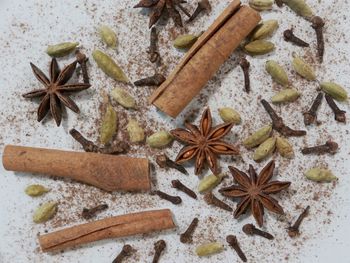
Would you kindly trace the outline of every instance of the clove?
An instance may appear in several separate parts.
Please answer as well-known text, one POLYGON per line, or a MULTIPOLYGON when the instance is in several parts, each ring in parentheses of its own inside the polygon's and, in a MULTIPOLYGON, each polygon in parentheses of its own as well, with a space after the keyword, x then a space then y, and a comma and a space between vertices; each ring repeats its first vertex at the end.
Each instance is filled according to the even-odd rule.
POLYGON ((175 169, 182 173, 186 175, 188 175, 188 173, 187 171, 182 165, 178 164, 170 159, 164 154, 163 154, 156 156, 156 161, 158 165, 162 168, 166 168, 167 167, 175 169))
POLYGON ((316 114, 319 107, 322 101, 323 97, 323 93, 320 92, 315 99, 311 106, 310 110, 304 113, 303 112, 304 118, 304 123, 305 125, 309 125, 313 123, 317 120, 317 118, 316 114))
POLYGON ((108 205, 106 204, 102 204, 100 205, 99 205, 89 209, 87 208, 83 208, 82 215, 83 218, 87 220, 93 218, 98 212, 102 212, 104 210, 108 209, 108 205))
POLYGON ((306 131, 300 130, 294 130, 285 125, 282 118, 279 116, 277 114, 273 109, 269 103, 265 100, 264 99, 260 101, 263 105, 263 106, 269 115, 271 119, 273 124, 273 128, 277 131, 283 135, 287 137, 291 136, 295 136, 297 137, 306 135, 306 131))
POLYGON ((336 121, 345 123, 346 121, 346 114, 345 116, 346 111, 340 110, 339 108, 332 97, 327 94, 326 93, 325 97, 328 104, 332 110, 335 116, 335 119, 336 121))
POLYGON ((144 78, 136 81, 133 83, 137 86, 159 86, 167 79, 161 74, 157 73, 153 75, 154 76, 144 78))
POLYGON ((227 243, 235 250, 237 254, 241 259, 243 262, 247 262, 247 259, 245 255, 241 249, 238 243, 236 236, 232 235, 228 235, 226 238, 227 243))
POLYGON ((164 240, 160 240, 158 241, 154 244, 154 248, 155 252, 152 262, 153 263, 158 263, 162 252, 163 252, 166 247, 166 244, 164 240))
POLYGON ((248 235, 258 235, 270 240, 272 240, 275 238, 272 235, 266 232, 256 228, 253 224, 245 224, 242 229, 243 232, 248 235))
POLYGON ((197 196, 195 192, 190 189, 182 183, 181 184, 180 180, 172 180, 172 186, 177 189, 185 193, 189 196, 193 198, 193 199, 197 199, 197 196))
POLYGON ((249 71, 250 65, 249 61, 246 58, 242 57, 239 63, 241 68, 242 68, 244 76, 244 82, 245 90, 248 94, 249 93, 251 88, 250 85, 250 80, 249 71))
POLYGON ((192 221, 189 226, 186 230, 185 232, 180 235, 180 242, 185 243, 191 243, 192 241, 192 237, 195 230, 198 225, 199 220, 198 219, 196 216, 192 221))
POLYGON ((227 204, 216 197, 212 192, 209 192, 204 195, 204 199, 207 204, 215 206, 230 212, 234 210, 227 204))
POLYGON ((82 72, 83 77, 83 81, 85 84, 89 84, 89 78, 87 68, 87 63, 88 59, 85 54, 84 54, 78 49, 75 54, 76 54, 76 59, 77 61, 80 65, 82 72))
POLYGON ((338 145, 337 143, 330 140, 325 143, 326 144, 310 147, 306 147, 301 150, 301 151, 304 155, 309 154, 325 154, 327 153, 334 154, 336 153, 338 149, 338 145))
POLYGON ((209 2, 209 0, 201 0, 197 5, 197 6, 194 12, 187 21, 187 23, 188 23, 194 20, 198 15, 204 11, 207 13, 209 13, 211 10, 211 6, 209 2))
POLYGON ((124 245, 121 251, 118 255, 113 261, 112 263, 120 263, 127 257, 131 256, 131 254, 136 250, 134 249, 133 249, 131 245, 125 244, 127 245, 124 245))
POLYGON ((310 26, 315 29, 317 41, 317 51, 320 63, 324 62, 323 61, 324 51, 324 45, 323 28, 325 24, 325 23, 322 18, 318 16, 314 16, 311 20, 312 25, 310 26))
POLYGON ((294 35, 293 30, 292 29, 288 29, 283 32, 284 37, 285 41, 293 43, 298 46, 303 47, 309 47, 309 44, 298 37, 294 35))
POLYGON ((307 206, 304 210, 299 216, 295 223, 292 226, 288 227, 288 235, 293 238, 300 234, 299 229, 300 226, 305 217, 307 216, 309 212, 310 206, 307 206))
POLYGON ((276 5, 280 8, 283 7, 283 0, 275 0, 276 5))
POLYGON ((148 53, 149 53, 149 58, 150 62, 154 63, 158 61, 160 57, 160 56, 157 50, 158 35, 157 32, 156 27, 152 27, 150 37, 150 45, 148 53))
POLYGON ((158 190, 157 191, 153 192, 157 195, 162 199, 166 200, 174 204, 176 204, 176 205, 181 203, 182 201, 182 199, 178 196, 172 196, 168 194, 158 190))

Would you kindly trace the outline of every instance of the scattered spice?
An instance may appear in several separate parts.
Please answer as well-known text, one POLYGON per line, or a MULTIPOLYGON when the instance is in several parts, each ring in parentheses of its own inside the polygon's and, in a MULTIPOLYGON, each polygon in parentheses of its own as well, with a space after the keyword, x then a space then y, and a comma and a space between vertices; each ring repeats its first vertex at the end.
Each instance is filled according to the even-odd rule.
POLYGON ((150 62, 154 63, 158 61, 160 58, 159 52, 157 51, 158 35, 156 28, 157 27, 152 27, 150 35, 150 45, 148 53, 149 53, 149 58, 150 62))
POLYGON ((173 140, 173 138, 171 134, 166 131, 162 130, 164 131, 161 131, 154 133, 148 137, 147 137, 146 141, 148 145, 152 148, 162 148, 166 146, 172 142, 173 140))
POLYGON ((36 197, 41 196, 50 191, 51 190, 41 185, 37 184, 33 184, 26 187, 25 192, 28 195, 32 197, 36 197))
POLYGON ((320 63, 322 63, 323 62, 324 50, 325 47, 323 33, 323 28, 325 24, 325 23, 321 17, 317 16, 313 16, 311 19, 312 27, 315 31, 316 32, 317 44, 317 52, 319 59, 320 63))
POLYGON ((99 33, 102 40, 107 46, 108 47, 115 49, 117 46, 117 36, 115 32, 109 27, 105 25, 101 25, 99 29, 99 33))
POLYGON ((241 120, 240 114, 235 110, 229 107, 222 107, 224 108, 219 108, 219 114, 221 118, 224 122, 231 122, 235 124, 240 124, 241 120))
POLYGON ((230 212, 234 210, 227 204, 219 199, 210 191, 204 195, 204 199, 207 204, 212 205, 230 212))
POLYGON ((249 149, 257 146, 264 142, 265 140, 269 138, 272 131, 272 125, 268 125, 261 128, 255 132, 243 141, 243 145, 247 148, 249 149))
POLYGON ((163 154, 156 156, 156 161, 158 165, 162 168, 171 168, 175 169, 184 174, 188 175, 188 173, 186 169, 183 166, 176 163, 170 159, 169 159, 167 155, 163 154))
POLYGON ((188 20, 187 19, 187 23, 191 22, 192 21, 196 18, 197 18, 200 13, 204 12, 208 13, 211 12, 211 6, 209 2, 209 0, 202 0, 197 3, 197 6, 195 10, 188 20))
POLYGON ((200 182, 198 187, 198 191, 201 193, 203 193, 207 191, 211 190, 217 186, 222 180, 224 176, 224 174, 220 174, 216 175, 214 173, 203 178, 200 182))
POLYGON ((193 44, 198 40, 198 36, 191 34, 184 34, 186 35, 181 35, 176 38, 173 43, 173 46, 178 49, 186 50, 192 47, 193 44))
POLYGON ((321 82, 320 85, 321 89, 326 93, 336 100, 340 101, 344 101, 347 100, 348 96, 347 92, 343 87, 336 83, 332 82, 321 82))
POLYGON ((58 206, 57 202, 47 202, 38 207, 35 211, 33 215, 33 222, 38 223, 43 223, 51 219, 56 214, 57 210, 57 206, 58 206))
POLYGON ((304 117, 304 123, 305 125, 309 125, 313 123, 317 120, 317 116, 316 114, 319 107, 322 101, 323 97, 323 93, 321 92, 319 92, 314 101, 312 104, 311 108, 307 112, 303 113, 304 117))
POLYGON ((181 203, 182 201, 182 199, 178 196, 172 196, 168 194, 158 190, 157 190, 153 193, 159 196, 160 198, 168 201, 176 205, 181 203))
POLYGON ((327 153, 334 154, 336 153, 338 149, 338 145, 337 143, 330 140, 329 140, 324 144, 311 147, 306 147, 301 150, 301 151, 304 155, 309 154, 325 154, 327 153))
POLYGON ((132 143, 136 143, 143 142, 145 138, 145 134, 144 130, 139 124, 136 119, 129 119, 127 126, 127 130, 129 135, 129 139, 132 143))
POLYGON ((337 178, 330 170, 316 167, 311 169, 310 169, 307 171, 305 173, 306 178, 313 181, 320 182, 330 182, 338 179, 337 178))
POLYGON ((120 105, 127 109, 136 109, 136 101, 128 92, 121 88, 114 88, 111 92, 110 94, 113 99, 117 101, 120 105))
POLYGON ((274 2, 274 0, 249 0, 249 6, 254 9, 258 11, 263 11, 272 9, 272 6, 274 2))
POLYGON ((46 51, 47 54, 52 57, 56 57, 57 58, 66 56, 73 52, 77 47, 80 44, 77 42, 65 42, 54 45, 49 45, 46 51))
POLYGON ((172 180, 172 182, 171 182, 173 187, 185 193, 189 196, 193 198, 193 199, 197 199, 197 196, 194 191, 190 189, 182 183, 181 184, 180 180, 172 180))
POLYGON ((228 235, 226 238, 227 243, 235 250, 237 254, 243 262, 247 262, 247 259, 245 255, 241 249, 238 242, 237 237, 233 235, 228 235))
POLYGON ((76 59, 80 66, 82 71, 83 79, 83 80, 85 84, 89 84, 89 77, 87 67, 87 63, 88 59, 87 56, 78 49, 75 53, 76 55, 76 59))
POLYGON ((158 73, 157 73, 152 76, 141 79, 134 82, 135 86, 160 86, 166 79, 162 74, 158 73))
POLYGON ((158 263, 161 255, 164 250, 165 250, 166 246, 166 242, 164 240, 160 240, 154 243, 154 247, 155 253, 153 258, 152 263, 158 263))
POLYGON ((329 106, 332 110, 334 114, 335 118, 336 121, 345 123, 346 121, 346 111, 342 110, 341 111, 335 102, 332 97, 327 94, 326 94, 325 98, 329 106))
POLYGON ((123 260, 128 257, 132 255, 133 252, 135 252, 135 250, 131 245, 127 244, 125 245, 124 245, 121 251, 113 261, 112 263, 122 263, 123 260))
POLYGON ((304 210, 299 216, 295 223, 289 227, 288 228, 288 235, 293 238, 299 235, 300 234, 299 229, 301 224, 304 219, 309 213, 310 206, 307 206, 304 210))
POLYGON ((316 80, 316 75, 314 71, 311 66, 294 53, 293 52, 293 56, 292 65, 294 69, 298 74, 306 79, 311 81, 316 80))
POLYGON ((250 65, 249 61, 245 58, 241 58, 239 63, 241 68, 242 68, 244 77, 244 84, 245 90, 248 94, 249 93, 251 89, 250 80, 249 71, 250 65))
POLYGON ((192 243, 192 237, 195 230, 198 225, 199 220, 198 219, 196 216, 192 221, 188 227, 185 232, 180 235, 180 242, 183 243, 192 243))
POLYGON ((221 243, 217 242, 213 242, 211 243, 203 244, 197 247, 195 251, 196 251, 196 254, 200 257, 207 256, 218 253, 222 252, 224 249, 223 245, 221 243))
POLYGON ((269 156, 274 152, 276 144, 276 138, 274 137, 270 137, 272 138, 269 138, 261 144, 259 146, 255 151, 253 156, 253 160, 257 162, 261 161, 269 156))
POLYGON ((108 205, 106 204, 100 204, 102 205, 98 205, 92 208, 83 208, 82 215, 83 218, 87 220, 92 218, 96 216, 96 214, 105 210, 108 209, 108 205))
POLYGON ((275 45, 272 42, 264 40, 256 40, 251 42, 250 42, 244 46, 244 48, 247 52, 249 54, 253 56, 256 55, 263 55, 267 54, 271 52, 275 49, 275 45))
POLYGON ((267 60, 265 66, 266 71, 270 74, 273 80, 279 84, 285 87, 289 86, 290 82, 289 81, 288 76, 286 72, 283 68, 283 67, 279 65, 276 61, 272 60, 267 60))
POLYGON ((245 224, 242 228, 242 230, 245 234, 250 235, 258 235, 267 239, 272 240, 275 238, 270 234, 266 232, 256 228, 253 224, 245 224))
POLYGON ((283 32, 284 40, 288 42, 290 42, 298 46, 303 47, 309 47, 309 43, 308 43, 304 41, 298 37, 294 35, 293 29, 288 29, 283 32))

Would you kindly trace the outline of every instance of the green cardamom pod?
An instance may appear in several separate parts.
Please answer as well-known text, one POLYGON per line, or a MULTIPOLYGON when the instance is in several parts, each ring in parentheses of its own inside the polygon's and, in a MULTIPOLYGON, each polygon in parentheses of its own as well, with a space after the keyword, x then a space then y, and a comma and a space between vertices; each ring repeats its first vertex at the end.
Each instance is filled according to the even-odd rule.
POLYGON ((36 223, 42 223, 47 221, 53 217, 56 214, 57 210, 57 203, 55 202, 48 202, 43 204, 37 208, 33 215, 33 221, 36 223))
POLYGON ((117 47, 117 36, 115 32, 109 27, 105 25, 104 25, 99 28, 99 33, 102 40, 108 47, 115 48, 117 47))
POLYGON ((176 38, 173 43, 173 46, 178 49, 187 49, 191 48, 193 44, 197 41, 198 38, 199 37, 191 34, 184 34, 186 35, 181 35, 176 38))
POLYGON ((265 65, 265 68, 267 72, 271 75, 272 79, 278 83, 279 84, 285 87, 289 85, 289 81, 288 76, 286 72, 283 68, 283 67, 279 65, 276 61, 270 60, 268 60, 265 65))
POLYGON ((321 89, 326 93, 328 94, 336 100, 340 101, 344 101, 347 100, 348 96, 347 91, 342 87, 338 84, 331 82, 322 82, 320 85, 321 89))
POLYGON ((293 56, 294 56, 292 63, 294 70, 300 75, 306 79, 311 81, 316 80, 316 76, 314 71, 311 66, 304 61, 298 56, 294 54, 293 56))
POLYGON ((274 0, 250 0, 249 3, 250 7, 258 11, 261 11, 268 10, 272 9, 272 6, 274 2, 274 0))
POLYGON ((127 92, 124 90, 120 88, 114 88, 111 92, 110 94, 112 98, 116 100, 119 104, 128 109, 131 108, 131 109, 135 109, 136 107, 136 102, 134 98, 127 92))
POLYGON ((268 20, 264 21, 261 23, 256 27, 251 35, 251 40, 260 40, 269 37, 275 32, 279 25, 278 26, 278 22, 279 21, 271 19, 273 20, 268 20))
POLYGON ((313 12, 312 10, 307 4, 304 0, 282 0, 284 4, 285 3, 288 6, 297 14, 305 18, 309 19, 313 16, 313 12))
POLYGON ((239 124, 241 122, 241 118, 239 113, 233 109, 228 107, 224 107, 219 109, 219 114, 221 118, 224 122, 231 122, 235 124, 239 124))
POLYGON ((129 136, 130 141, 134 143, 140 142, 144 141, 145 135, 144 130, 135 119, 129 119, 127 126, 127 129, 129 136))
POLYGON ((253 55, 263 55, 271 52, 275 49, 275 45, 272 42, 264 40, 255 40, 245 45, 244 49, 250 54, 253 55))
POLYGON ((292 102, 299 98, 300 94, 297 90, 293 88, 289 88, 281 91, 274 95, 271 99, 272 103, 279 103, 292 102))
POLYGON ((330 182, 336 180, 337 178, 330 170, 326 169, 318 168, 317 167, 311 169, 306 172, 305 173, 306 178, 313 181, 320 182, 330 182))
POLYGON ((253 156, 253 160, 257 161, 257 162, 262 160, 269 156, 271 154, 272 154, 275 149, 276 143, 276 138, 272 137, 270 138, 269 138, 261 144, 259 146, 255 151, 254 155, 253 156))
POLYGON ((49 45, 46 51, 47 54, 52 57, 62 57, 68 55, 74 51, 79 44, 78 42, 63 42, 65 43, 61 43, 54 45, 49 45))
POLYGON ((276 140, 276 148, 279 153, 282 157, 289 158, 293 158, 294 156, 294 151, 292 146, 287 139, 286 139, 282 137, 277 137, 276 140))
POLYGON ((171 141, 172 143, 173 138, 170 133, 169 133, 165 131, 160 131, 153 134, 146 139, 147 144, 152 148, 160 148, 164 147, 170 143, 171 141))
POLYGON ((259 145, 265 141, 270 135, 272 131, 272 125, 267 125, 260 129, 255 132, 243 141, 243 145, 247 148, 252 148, 259 145))
POLYGON ((41 185, 35 184, 33 185, 28 185, 30 186, 26 187, 25 192, 26 194, 32 197, 35 197, 40 196, 50 191, 50 189, 48 189, 41 185))
POLYGON ((196 251, 196 253, 199 257, 206 256, 222 252, 224 250, 224 246, 221 243, 217 242, 213 242, 211 243, 203 244, 197 247, 195 251, 196 251))
POLYGON ((220 174, 216 175, 212 174, 211 175, 204 177, 200 182, 198 187, 198 191, 201 193, 211 190, 217 186, 222 180, 224 176, 224 174, 220 174))
POLYGON ((102 119, 102 122, 100 130, 100 140, 101 144, 107 144, 113 137, 116 134, 117 130, 117 113, 111 105, 108 105, 102 119))
POLYGON ((115 80, 127 83, 129 83, 129 81, 127 77, 122 70, 111 57, 101 51, 97 50, 95 50, 92 54, 93 57, 98 66, 107 75, 115 80))

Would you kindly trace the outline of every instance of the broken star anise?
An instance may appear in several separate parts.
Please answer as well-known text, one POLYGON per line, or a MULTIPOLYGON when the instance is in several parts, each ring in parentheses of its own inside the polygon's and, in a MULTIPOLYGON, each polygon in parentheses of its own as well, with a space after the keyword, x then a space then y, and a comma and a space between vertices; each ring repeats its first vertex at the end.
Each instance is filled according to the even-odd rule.
POLYGON ((186 2, 187 1, 179 0, 141 0, 138 4, 133 7, 136 8, 152 8, 151 13, 150 11, 149 28, 150 28, 158 21, 163 14, 167 11, 169 16, 171 17, 176 25, 182 27, 182 20, 181 16, 179 12, 176 8, 177 7, 188 15, 188 12, 183 8, 181 4, 186 2))
POLYGON ((201 119, 199 128, 196 126, 189 123, 184 123, 187 130, 179 128, 171 131, 171 134, 178 140, 187 144, 179 153, 175 161, 178 163, 183 163, 196 157, 195 166, 195 174, 198 175, 202 171, 205 161, 206 161, 214 174, 218 174, 217 159, 216 155, 238 155, 239 153, 238 149, 234 146, 227 143, 221 140, 233 127, 233 123, 226 123, 213 127, 212 126, 212 116, 208 107, 204 112, 201 119))
POLYGON ((84 90, 91 86, 88 84, 78 83, 66 84, 72 76, 76 68, 77 61, 74 62, 68 65, 61 71, 55 58, 53 58, 50 65, 50 81, 47 77, 39 68, 34 65, 35 64, 30 63, 34 74, 37 79, 44 85, 44 89, 37 89, 23 95, 24 98, 29 98, 42 97, 41 102, 39 106, 37 114, 38 116, 37 120, 40 122, 47 114, 50 111, 58 127, 60 125, 62 117, 62 108, 61 104, 69 108, 74 112, 79 113, 79 109, 75 102, 65 93, 70 92, 76 92, 84 90))
POLYGON ((229 167, 230 170, 234 178, 238 185, 233 185, 219 190, 224 196, 236 198, 241 198, 234 213, 234 217, 237 218, 246 212, 249 208, 260 228, 263 224, 264 207, 270 211, 279 214, 284 214, 283 208, 279 205, 277 200, 270 196, 270 194, 275 194, 289 187, 291 183, 289 182, 273 181, 269 182, 272 178, 275 165, 274 161, 272 160, 263 168, 258 177, 252 165, 249 166, 249 176, 243 172, 234 167, 229 167))

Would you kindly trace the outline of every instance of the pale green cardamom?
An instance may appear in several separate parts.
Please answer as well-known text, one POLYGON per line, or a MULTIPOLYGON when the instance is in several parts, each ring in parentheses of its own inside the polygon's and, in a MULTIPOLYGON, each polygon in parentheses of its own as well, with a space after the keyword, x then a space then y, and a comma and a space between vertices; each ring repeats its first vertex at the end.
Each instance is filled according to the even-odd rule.
POLYGON ((231 122, 235 124, 239 124, 241 122, 241 118, 239 113, 233 109, 228 107, 222 107, 224 108, 219 108, 219 114, 221 118, 224 122, 231 122))
POLYGON ((256 10, 259 11, 269 10, 272 9, 272 6, 274 2, 274 0, 250 0, 249 3, 250 7, 251 7, 256 10))
POLYGON ((200 182, 198 187, 198 191, 201 193, 211 190, 217 186, 222 180, 224 176, 224 174, 220 174, 216 175, 212 174, 203 178, 200 182))
POLYGON ((104 25, 99 28, 99 32, 102 40, 108 47, 115 48, 117 47, 117 36, 115 32, 109 27, 105 25, 104 25))
POLYGON ((312 67, 304 61, 298 56, 294 54, 294 57, 292 63, 293 67, 297 73, 308 80, 312 80, 311 81, 316 79, 316 76, 314 71, 312 67))
POLYGON ((243 141, 243 145, 247 148, 252 148, 259 145, 267 139, 270 135, 272 131, 272 125, 267 125, 260 129, 255 132, 243 141))
POLYGON ((320 182, 330 182, 336 180, 337 178, 330 170, 326 169, 318 168, 317 167, 311 169, 306 172, 305 173, 306 178, 313 181, 320 182))
POLYGON ((265 65, 265 68, 267 72, 271 75, 272 79, 278 83, 279 84, 285 86, 285 87, 289 85, 289 81, 287 73, 285 71, 282 66, 280 66, 277 62, 272 60, 268 60, 265 65))
POLYGON ((102 122, 100 130, 100 142, 103 144, 107 144, 113 137, 116 133, 117 129, 117 113, 111 105, 108 105, 102 119, 102 122))
POLYGON ((304 0, 283 0, 284 3, 288 6, 297 14, 305 18, 309 19, 313 16, 313 12, 311 9, 304 0))
POLYGON ((300 94, 297 90, 293 88, 289 88, 281 91, 274 95, 271 99, 272 103, 279 103, 292 102, 299 98, 300 94))
POLYGON ((107 75, 115 80, 123 82, 128 83, 129 81, 127 77, 122 70, 111 57, 99 50, 95 50, 92 54, 93 57, 98 66, 107 75))
POLYGON ((57 203, 55 202, 48 202, 43 204, 37 208, 33 215, 33 221, 36 223, 42 223, 47 221, 53 217, 56 214, 57 210, 57 203))
POLYGON ((130 141, 134 143, 141 142, 144 140, 145 136, 144 130, 139 124, 136 119, 129 119, 129 121, 127 125, 127 129, 129 136, 130 141))
POLYGON ((213 242, 211 243, 203 244, 197 247, 196 250, 196 254, 201 257, 203 256, 207 256, 218 253, 222 252, 224 250, 224 246, 221 243, 217 242, 213 242))
POLYGON ((254 40, 260 40, 269 37, 275 32, 279 25, 277 20, 267 20, 265 21, 264 21, 256 27, 251 35, 251 39, 254 40))
POLYGON ((178 49, 187 49, 191 48, 193 44, 197 41, 198 38, 199 37, 191 34, 184 34, 186 35, 181 35, 176 38, 173 43, 174 47, 178 49))
POLYGON ((110 94, 112 98, 116 100, 119 104, 126 108, 130 108, 135 109, 136 107, 136 102, 134 98, 127 92, 124 90, 120 88, 114 88, 111 92, 110 94))
POLYGON ((271 52, 275 49, 275 45, 272 42, 264 40, 255 40, 245 45, 245 47, 244 47, 247 52, 252 55, 263 55, 271 52))
POLYGON ((173 138, 170 133, 169 133, 165 131, 160 131, 153 134, 146 139, 147 144, 151 147, 154 148, 161 148, 167 145, 171 142, 172 142, 173 138))
POLYGON ((25 192, 27 195, 34 197, 40 196, 50 191, 50 189, 48 189, 41 185, 35 184, 33 185, 28 185, 30 186, 26 187, 25 192))
POLYGON ((49 56, 54 57, 62 57, 68 55, 74 51, 79 44, 78 42, 63 42, 65 43, 61 43, 54 45, 49 45, 46 51, 49 56))
POLYGON ((276 138, 270 137, 272 138, 269 138, 261 144, 259 146, 255 151, 253 158, 253 160, 258 161, 260 161, 272 154, 275 149, 276 143, 276 138))
POLYGON ((276 140, 276 148, 278 152, 282 157, 289 158, 293 158, 294 156, 294 151, 292 146, 287 139, 286 139, 282 137, 277 137, 276 140))
POLYGON ((335 99, 339 101, 343 101, 347 100, 348 96, 347 91, 342 87, 338 84, 331 82, 322 82, 320 85, 322 90, 328 94, 335 99))

